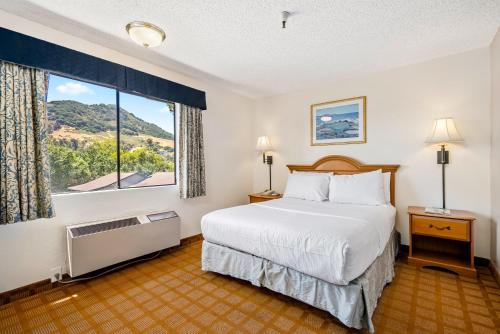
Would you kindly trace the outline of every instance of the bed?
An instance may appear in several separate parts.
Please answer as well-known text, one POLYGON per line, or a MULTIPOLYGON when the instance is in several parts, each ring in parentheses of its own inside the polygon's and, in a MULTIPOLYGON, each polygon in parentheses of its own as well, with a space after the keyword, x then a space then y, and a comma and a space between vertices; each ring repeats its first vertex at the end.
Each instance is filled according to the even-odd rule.
POLYGON ((214 211, 204 216, 201 222, 204 239, 202 249, 202 269, 246 280, 257 286, 261 286, 294 298, 329 312, 347 326, 358 329, 367 328, 373 333, 374 329, 371 319, 384 286, 394 278, 394 263, 399 241, 394 227, 396 211, 394 207, 395 175, 398 165, 365 165, 353 159, 342 156, 328 156, 311 165, 289 165, 290 172, 332 172, 337 175, 352 174, 381 170, 390 174, 390 204, 375 206, 312 201, 290 198, 286 198, 214 211))

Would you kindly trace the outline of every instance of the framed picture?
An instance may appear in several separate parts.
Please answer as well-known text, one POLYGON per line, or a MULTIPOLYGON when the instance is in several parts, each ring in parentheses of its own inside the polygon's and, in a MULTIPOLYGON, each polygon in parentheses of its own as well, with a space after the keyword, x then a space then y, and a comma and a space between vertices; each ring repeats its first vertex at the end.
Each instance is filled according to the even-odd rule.
POLYGON ((366 96, 346 99, 316 104, 311 105, 311 145, 328 145, 343 144, 366 143, 366 96))

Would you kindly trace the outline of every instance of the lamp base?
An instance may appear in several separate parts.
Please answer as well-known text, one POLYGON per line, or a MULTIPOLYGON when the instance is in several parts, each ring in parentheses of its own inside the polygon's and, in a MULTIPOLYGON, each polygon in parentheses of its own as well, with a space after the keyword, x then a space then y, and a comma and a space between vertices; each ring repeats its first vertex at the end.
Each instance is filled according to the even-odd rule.
POLYGON ((450 209, 442 208, 429 207, 425 207, 424 213, 440 214, 445 215, 449 215, 451 214, 451 210, 450 209))

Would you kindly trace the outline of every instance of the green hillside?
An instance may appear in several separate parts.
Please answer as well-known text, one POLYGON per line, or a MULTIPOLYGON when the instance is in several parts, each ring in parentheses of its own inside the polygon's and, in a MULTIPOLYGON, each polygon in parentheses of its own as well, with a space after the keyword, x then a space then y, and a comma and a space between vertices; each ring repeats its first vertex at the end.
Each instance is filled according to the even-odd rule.
MULTIPOLYGON (((54 101, 47 103, 50 131, 54 131, 58 129, 62 126, 68 126, 76 129, 93 133, 98 133, 108 131, 116 130, 116 105, 110 104, 99 104, 87 105, 76 101, 68 100, 62 100, 60 101, 54 101)), ((127 135, 134 135, 143 134, 165 139, 173 139, 173 135, 154 124, 145 121, 137 117, 133 114, 121 108, 120 111, 120 121, 121 133, 127 135)))

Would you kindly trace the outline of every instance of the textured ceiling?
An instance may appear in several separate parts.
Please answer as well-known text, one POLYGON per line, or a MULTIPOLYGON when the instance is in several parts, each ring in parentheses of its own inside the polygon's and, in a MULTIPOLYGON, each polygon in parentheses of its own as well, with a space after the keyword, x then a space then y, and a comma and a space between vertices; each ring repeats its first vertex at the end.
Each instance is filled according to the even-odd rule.
POLYGON ((500 23, 500 0, 366 0, 362 1, 328 0, 148 0, 30 0, 0 0, 0 9, 152 62, 199 78, 216 80, 221 84, 252 97, 274 95, 354 75, 422 61, 489 45, 500 23), (124 28, 127 23, 135 20, 149 21, 162 27, 167 33, 166 43, 155 49, 145 50, 131 42, 124 28), (281 14, 284 9, 292 13, 286 30, 281 29, 281 14))

